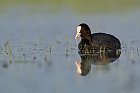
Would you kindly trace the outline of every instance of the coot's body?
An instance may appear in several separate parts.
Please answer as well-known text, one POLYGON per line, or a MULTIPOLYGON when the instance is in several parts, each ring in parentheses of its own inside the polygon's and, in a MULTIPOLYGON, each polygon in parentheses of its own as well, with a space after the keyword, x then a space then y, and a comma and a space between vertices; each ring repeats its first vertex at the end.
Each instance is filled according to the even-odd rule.
POLYGON ((93 33, 95 34, 91 34, 92 40, 91 38, 92 46, 90 46, 90 41, 86 39, 82 39, 79 44, 78 46, 80 50, 81 49, 82 49, 86 46, 88 46, 95 49, 100 49, 101 47, 106 49, 113 50, 120 49, 121 48, 120 44, 121 45, 119 40, 115 37, 113 35, 102 33, 93 33))
POLYGON ((75 38, 80 37, 81 37, 81 40, 78 46, 78 47, 80 51, 85 50, 90 50, 90 51, 94 49, 94 50, 98 50, 97 51, 102 49, 107 50, 111 50, 115 51, 116 50, 121 49, 121 44, 119 40, 120 39, 118 39, 114 36, 109 34, 103 33, 93 33, 92 35, 90 29, 87 24, 81 23, 83 24, 80 24, 77 28, 77 33, 75 37, 75 38))

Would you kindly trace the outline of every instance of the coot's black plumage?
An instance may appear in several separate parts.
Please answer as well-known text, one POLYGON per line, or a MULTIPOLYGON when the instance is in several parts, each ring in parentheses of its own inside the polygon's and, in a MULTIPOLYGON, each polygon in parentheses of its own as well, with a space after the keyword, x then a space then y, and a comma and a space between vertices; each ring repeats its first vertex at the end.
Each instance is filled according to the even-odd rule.
POLYGON ((103 33, 95 33, 91 34, 91 31, 88 25, 84 23, 80 24, 77 28, 77 33, 75 37, 75 38, 80 37, 81 37, 81 40, 78 46, 79 50, 82 50, 86 48, 89 49, 94 49, 98 50, 102 48, 104 48, 106 50, 114 50, 121 49, 121 44, 119 40, 120 39, 118 39, 114 36, 109 34, 103 33))

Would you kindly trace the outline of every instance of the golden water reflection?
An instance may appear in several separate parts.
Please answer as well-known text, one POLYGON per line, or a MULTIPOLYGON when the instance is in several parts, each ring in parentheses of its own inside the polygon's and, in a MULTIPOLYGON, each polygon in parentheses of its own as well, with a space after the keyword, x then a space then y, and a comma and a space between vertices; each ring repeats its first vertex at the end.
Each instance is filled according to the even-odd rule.
POLYGON ((102 52, 102 51, 98 52, 94 52, 94 54, 79 54, 81 58, 81 62, 77 62, 76 60, 77 73, 78 73, 83 76, 85 76, 90 72, 91 68, 91 66, 92 64, 97 65, 106 65, 115 61, 119 58, 121 54, 121 50, 120 49, 115 51, 112 50, 108 52, 104 52, 106 51, 102 52))

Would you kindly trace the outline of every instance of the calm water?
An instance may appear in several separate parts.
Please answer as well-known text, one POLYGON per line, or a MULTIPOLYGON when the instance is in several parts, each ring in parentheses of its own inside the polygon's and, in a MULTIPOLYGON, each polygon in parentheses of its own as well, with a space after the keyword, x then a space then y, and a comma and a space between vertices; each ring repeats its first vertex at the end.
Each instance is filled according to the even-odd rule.
POLYGON ((139 24, 140 22, 140 13, 139 8, 130 9, 126 11, 109 12, 91 13, 77 13, 70 9, 65 6, 55 12, 51 12, 45 5, 41 6, 33 6, 19 5, 13 6, 3 7, 0 11, 0 91, 3 93, 67 93, 87 93, 91 92, 100 93, 139 93, 140 89, 140 72, 139 74, 140 66, 140 40, 139 42, 140 28, 139 24), (81 61, 79 54, 78 56, 77 44, 80 43, 73 38, 76 32, 76 26, 83 22, 88 23, 91 28, 93 32, 103 32, 112 34, 119 38, 122 44, 122 52, 120 57, 114 62, 107 65, 92 65, 90 73, 86 76, 82 76, 76 73, 76 67, 75 62, 76 60, 81 61))

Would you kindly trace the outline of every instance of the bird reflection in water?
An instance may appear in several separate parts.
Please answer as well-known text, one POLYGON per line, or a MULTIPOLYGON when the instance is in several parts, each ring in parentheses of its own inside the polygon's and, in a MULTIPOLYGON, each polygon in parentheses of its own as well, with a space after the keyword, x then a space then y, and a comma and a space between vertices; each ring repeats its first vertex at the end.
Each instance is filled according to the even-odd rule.
POLYGON ((89 73, 91 69, 91 65, 93 64, 94 65, 106 65, 113 62, 119 58, 121 53, 121 49, 113 50, 107 50, 104 48, 100 48, 100 50, 94 49, 93 49, 89 51, 89 49, 78 50, 80 51, 78 52, 81 58, 81 62, 75 61, 76 65, 77 73, 81 75, 81 76, 85 76, 89 73))

